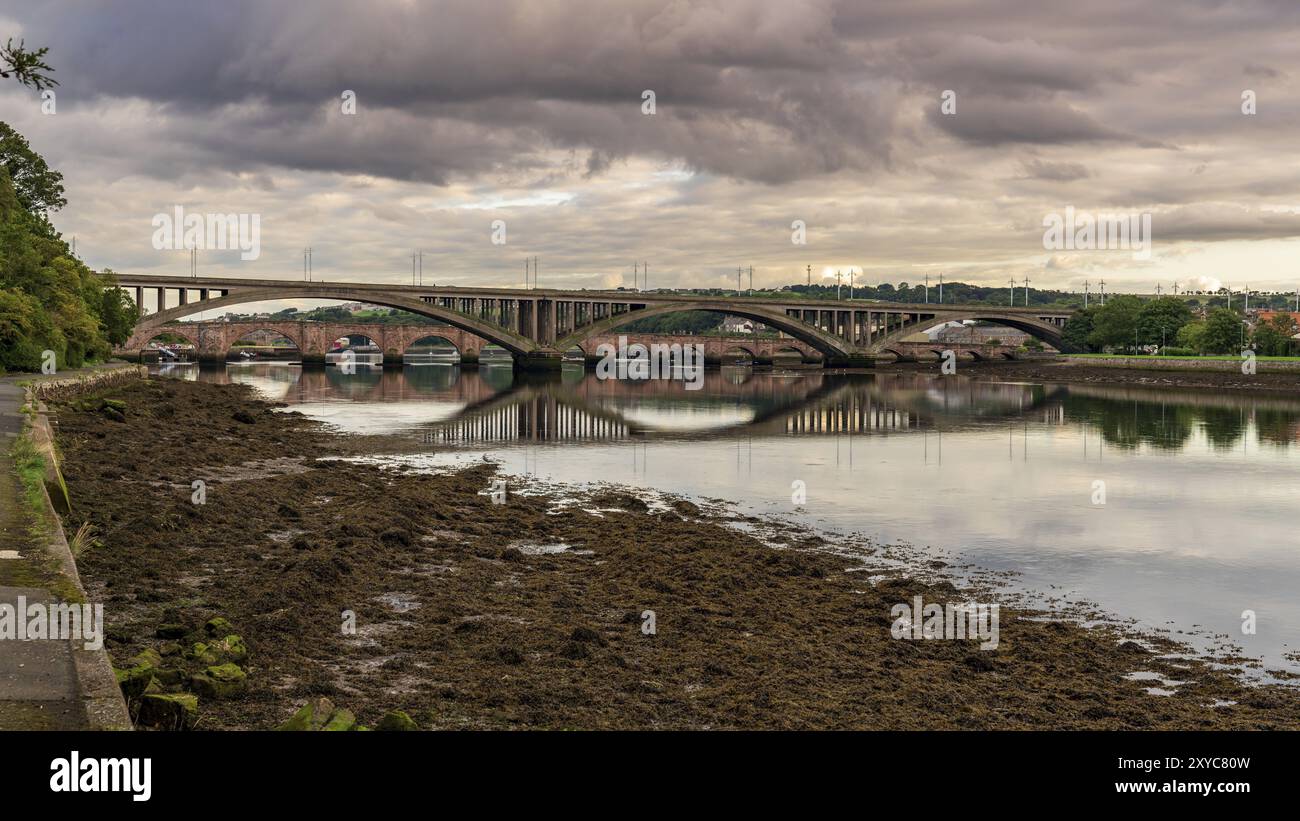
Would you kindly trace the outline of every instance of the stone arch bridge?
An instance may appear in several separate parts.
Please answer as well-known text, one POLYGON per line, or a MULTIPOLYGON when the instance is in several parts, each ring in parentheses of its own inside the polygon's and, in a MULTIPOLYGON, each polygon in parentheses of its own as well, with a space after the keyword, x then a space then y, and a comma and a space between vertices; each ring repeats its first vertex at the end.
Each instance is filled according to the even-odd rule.
POLYGON ((868 366, 908 334, 954 320, 982 320, 1016 328, 1059 350, 1066 350, 1060 332, 1073 311, 1057 309, 895 303, 859 300, 814 300, 797 298, 681 294, 657 291, 487 288, 202 277, 117 274, 118 285, 134 295, 142 315, 132 341, 151 338, 170 322, 204 312, 265 300, 322 299, 362 302, 405 310, 436 319, 508 350, 518 366, 528 369, 558 368, 564 352, 595 336, 607 334, 639 319, 692 310, 715 312, 752 319, 784 333, 822 354, 823 362, 830 367, 868 366), (176 305, 168 306, 170 293, 177 294, 176 305))
POLYGON ((337 323, 306 321, 241 321, 231 322, 213 321, 209 322, 185 322, 149 327, 140 325, 118 352, 130 356, 138 355, 155 336, 166 333, 181 337, 194 345, 200 362, 209 363, 223 362, 235 343, 258 331, 272 331, 290 340, 298 350, 304 363, 324 363, 326 354, 332 350, 334 341, 345 336, 366 336, 383 351, 385 362, 401 363, 403 355, 419 340, 431 337, 444 339, 456 348, 463 364, 475 364, 487 340, 450 326, 408 324, 356 323, 337 323))

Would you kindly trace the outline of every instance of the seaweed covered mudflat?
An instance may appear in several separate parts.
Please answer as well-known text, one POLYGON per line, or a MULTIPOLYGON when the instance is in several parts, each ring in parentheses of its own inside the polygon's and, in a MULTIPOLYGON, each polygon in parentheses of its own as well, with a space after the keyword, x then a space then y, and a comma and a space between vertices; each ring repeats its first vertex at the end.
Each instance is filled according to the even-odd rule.
POLYGON ((276 728, 323 697, 364 727, 406 724, 424 729, 489 728, 1300 728, 1300 693, 1282 686, 1244 686, 1227 670, 1187 655, 1167 637, 1132 639, 1105 627, 1086 628, 1007 604, 1001 605, 997 648, 983 650, 978 639, 939 641, 894 639, 898 604, 965 601, 973 595, 946 581, 872 567, 871 546, 852 559, 806 531, 775 524, 760 538, 687 501, 650 508, 631 491, 509 493, 503 505, 492 500, 496 466, 485 464, 430 474, 348 457, 388 452, 382 438, 341 435, 256 397, 246 387, 152 379, 57 405, 58 442, 74 507, 64 522, 71 533, 90 525, 78 565, 90 598, 104 603, 110 651, 141 727, 276 728), (1151 677, 1182 682, 1170 696, 1150 693, 1151 677))

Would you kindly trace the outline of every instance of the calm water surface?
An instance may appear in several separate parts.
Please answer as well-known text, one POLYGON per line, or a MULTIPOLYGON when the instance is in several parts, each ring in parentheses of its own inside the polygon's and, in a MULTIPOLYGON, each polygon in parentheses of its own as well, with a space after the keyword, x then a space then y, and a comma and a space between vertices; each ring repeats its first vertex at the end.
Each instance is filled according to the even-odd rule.
POLYGON ((819 371, 763 372, 735 369, 707 372, 703 390, 689 391, 679 382, 632 383, 598 379, 576 367, 546 379, 526 378, 500 366, 468 371, 445 365, 409 366, 401 370, 361 369, 353 375, 274 364, 248 364, 213 370, 176 366, 163 371, 179 378, 250 384, 263 395, 355 435, 408 433, 429 449, 431 464, 489 453, 511 473, 560 482, 614 482, 736 502, 744 512, 780 514, 814 526, 920 546, 943 558, 1019 574, 1016 584, 1046 596, 1088 601, 1149 627, 1225 635, 1271 666, 1300 671, 1300 663, 1285 658, 1300 647, 1300 400, 1199 391, 983 382, 913 373, 834 375, 819 371), (791 484, 804 481, 808 500, 799 511, 791 504, 791 484), (1257 612, 1258 634, 1241 635, 1242 611, 1257 612))

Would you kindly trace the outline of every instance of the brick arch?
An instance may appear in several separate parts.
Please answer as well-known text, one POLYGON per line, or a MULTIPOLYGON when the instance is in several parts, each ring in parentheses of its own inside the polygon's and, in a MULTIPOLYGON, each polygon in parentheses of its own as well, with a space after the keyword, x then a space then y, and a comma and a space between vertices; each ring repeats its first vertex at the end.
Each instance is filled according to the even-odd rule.
POLYGON ((401 352, 404 356, 415 343, 425 339, 434 338, 440 339, 450 344, 459 357, 462 353, 462 347, 473 350, 472 336, 462 335, 459 343, 444 332, 439 333, 435 330, 429 333, 409 332, 405 334, 405 338, 401 340, 401 352))
MULTIPOLYGON (((892 354, 896 357, 897 361, 904 362, 916 361, 916 357, 914 353, 910 352, 904 347, 900 345, 888 345, 884 346, 875 346, 875 353, 887 353, 892 354)), ((915 329, 910 329, 908 333, 915 332, 915 329)), ((900 334, 904 336, 908 334, 900 334)))
POLYGON ((182 337, 191 344, 195 346, 196 351, 201 350, 201 345, 199 339, 192 333, 182 327, 172 326, 166 326, 154 330, 146 337, 141 340, 139 345, 134 347, 127 347, 126 350, 138 350, 143 351, 148 342, 155 337, 163 335, 169 335, 182 337))
POLYGON ((720 349, 720 356, 724 356, 735 351, 739 351, 744 353, 752 360, 757 360, 759 355, 755 348, 760 346, 749 346, 741 344, 724 344, 720 349))
MULTIPOLYGON (((386 335, 381 331, 380 336, 376 337, 364 330, 343 330, 334 334, 335 329, 330 329, 333 336, 327 341, 331 342, 338 338, 356 336, 360 336, 370 340, 374 344, 382 349, 385 348, 385 339, 386 335)), ((340 324, 339 328, 346 329, 348 326, 340 324)))
POLYGON ((769 357, 775 362, 777 357, 793 355, 799 357, 801 363, 807 364, 816 361, 815 355, 815 351, 810 351, 791 345, 786 345, 780 344, 782 340, 777 340, 770 347, 769 357))
POLYGON ((231 328, 226 334, 224 353, 229 351, 233 345, 248 334, 263 330, 272 331, 290 340, 299 352, 303 353, 303 341, 297 338, 298 334, 297 328, 293 326, 283 326, 279 323, 249 323, 249 327, 231 328))

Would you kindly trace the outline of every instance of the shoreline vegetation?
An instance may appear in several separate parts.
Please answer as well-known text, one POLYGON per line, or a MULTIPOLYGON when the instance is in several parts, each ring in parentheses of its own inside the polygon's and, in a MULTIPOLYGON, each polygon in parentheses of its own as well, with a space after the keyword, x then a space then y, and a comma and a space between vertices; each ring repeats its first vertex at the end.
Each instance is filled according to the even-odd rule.
MULTIPOLYGON (((105 602, 109 651, 141 727, 270 730, 323 697, 363 726, 413 726, 393 718, 399 711, 421 729, 517 728, 1260 729, 1300 728, 1300 690, 1276 684, 1246 685, 1221 665, 1248 659, 1198 657, 1163 634, 1138 634, 1112 623, 1086 628, 1016 604, 994 588, 958 589, 940 563, 915 560, 906 574, 891 570, 908 551, 851 537, 833 538, 782 522, 734 515, 723 505, 657 497, 630 488, 523 487, 489 463, 429 474, 376 464, 376 455, 428 450, 410 437, 349 437, 254 396, 250 388, 152 378, 53 404, 74 513, 64 518, 70 532, 89 522, 98 539, 77 561, 90 600, 105 602), (919 596, 927 603, 1000 602, 1000 639, 996 650, 980 650, 980 640, 911 640, 891 638, 892 609, 919 596), (489 489, 501 477, 508 483, 506 504, 494 504, 489 489), (1155 679, 1180 682, 1169 696, 1147 692, 1155 679), (194 481, 204 482, 204 504, 196 504, 194 481), (655 633, 645 633, 646 611, 654 611, 655 633)), ((994 375, 1001 365, 965 371, 994 375)))

